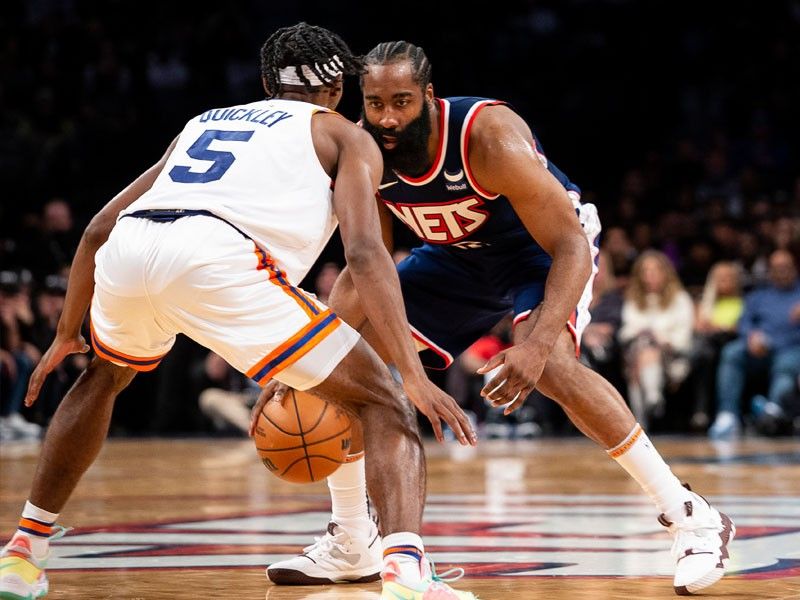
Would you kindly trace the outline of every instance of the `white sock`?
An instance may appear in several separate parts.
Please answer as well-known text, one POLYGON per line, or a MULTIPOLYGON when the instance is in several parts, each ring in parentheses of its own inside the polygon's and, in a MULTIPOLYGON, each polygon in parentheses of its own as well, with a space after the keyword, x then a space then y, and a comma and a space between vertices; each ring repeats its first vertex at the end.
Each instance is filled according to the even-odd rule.
POLYGON ((336 471, 327 478, 332 501, 332 520, 342 527, 353 537, 368 537, 373 527, 369 514, 367 495, 364 457, 362 452, 360 458, 341 465, 336 471))
POLYGON ((404 581, 413 583, 421 582, 423 576, 420 562, 424 555, 424 547, 421 537, 417 534, 410 532, 396 532, 382 538, 384 561, 389 558, 397 564, 400 570, 400 578, 404 581))
POLYGON ((634 478, 670 522, 681 523, 686 516, 684 503, 693 500, 690 492, 684 488, 649 440, 638 422, 629 435, 618 445, 606 452, 613 458, 634 478))
POLYGON ((47 554, 49 547, 49 541, 52 526, 58 518, 58 513, 52 513, 44 510, 34 505, 30 501, 26 501, 22 513, 19 525, 17 530, 18 534, 27 537, 30 542, 32 554, 36 557, 43 557, 47 554))

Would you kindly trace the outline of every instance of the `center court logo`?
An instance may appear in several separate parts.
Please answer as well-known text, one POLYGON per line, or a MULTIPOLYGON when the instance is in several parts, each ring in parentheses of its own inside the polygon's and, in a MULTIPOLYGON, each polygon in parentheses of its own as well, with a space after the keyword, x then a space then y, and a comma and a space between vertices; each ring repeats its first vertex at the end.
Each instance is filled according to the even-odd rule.
MULTIPOLYGON (((671 576, 675 566, 669 552, 672 540, 656 520, 653 508, 638 496, 568 495, 508 495, 500 497, 463 494, 429 496, 423 533, 428 551, 441 569, 452 563, 465 568, 470 577, 513 576, 517 577, 652 576, 671 576)), ((79 530, 54 543, 48 570, 259 567, 286 558, 290 548, 302 549, 322 530, 330 516, 321 501, 320 510, 295 513, 282 512, 170 523, 118 526, 94 530, 79 530)), ((738 534, 732 545, 729 571, 748 577, 768 578, 800 575, 800 497, 715 496, 714 502, 736 520, 738 534)))

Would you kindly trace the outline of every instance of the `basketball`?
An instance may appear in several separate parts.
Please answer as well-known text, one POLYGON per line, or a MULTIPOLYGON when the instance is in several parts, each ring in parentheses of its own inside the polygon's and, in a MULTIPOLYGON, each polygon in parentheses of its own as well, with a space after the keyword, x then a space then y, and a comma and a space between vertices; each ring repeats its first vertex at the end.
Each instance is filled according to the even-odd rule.
POLYGON ((309 483, 323 479, 335 471, 346 460, 351 444, 351 418, 342 410, 305 392, 290 389, 282 404, 278 402, 268 402, 259 416, 254 437, 257 451, 267 469, 279 478, 296 483, 309 483))

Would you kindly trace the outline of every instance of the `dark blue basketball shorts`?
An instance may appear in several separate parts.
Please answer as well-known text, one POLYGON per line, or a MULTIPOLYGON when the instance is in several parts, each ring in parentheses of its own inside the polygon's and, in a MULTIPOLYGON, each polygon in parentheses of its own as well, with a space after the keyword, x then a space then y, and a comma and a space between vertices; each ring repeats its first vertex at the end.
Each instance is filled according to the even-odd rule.
POLYGON ((546 278, 553 260, 536 244, 511 252, 486 249, 462 250, 426 244, 413 250, 411 254, 397 266, 408 318, 415 338, 428 348, 420 353, 423 363, 427 368, 446 369, 455 358, 512 311, 515 317, 523 318, 542 302, 546 278))
MULTIPOLYGON (((453 360, 509 313, 513 313, 515 324, 527 317, 543 300, 545 284, 552 262, 551 258, 524 230, 509 235, 497 245, 469 250, 426 244, 413 250, 410 256, 397 266, 408 317, 415 339, 427 348, 421 352, 422 363, 429 368, 446 369, 453 360)), ((580 204, 577 194, 573 201, 590 248, 594 265, 591 276, 567 325, 575 341, 577 354, 582 331, 590 321, 589 305, 591 301, 593 280, 596 273, 601 226, 594 204, 580 204)))

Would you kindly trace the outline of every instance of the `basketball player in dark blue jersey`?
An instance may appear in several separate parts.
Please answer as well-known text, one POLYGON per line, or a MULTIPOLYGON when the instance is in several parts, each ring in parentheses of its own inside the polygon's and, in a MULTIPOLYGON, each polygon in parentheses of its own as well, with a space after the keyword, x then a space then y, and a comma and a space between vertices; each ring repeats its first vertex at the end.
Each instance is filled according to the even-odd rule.
MULTIPOLYGON (((513 346, 490 359, 478 372, 494 374, 481 392, 486 399, 508 413, 518 408, 535 388, 558 402, 582 433, 603 447, 638 483, 659 509, 659 520, 675 538, 673 550, 677 564, 673 587, 678 594, 689 594, 708 587, 724 575, 727 547, 735 532, 731 520, 681 484, 648 439, 619 394, 606 380, 580 363, 575 355, 581 332, 589 320, 588 308, 599 224, 594 206, 580 204, 580 191, 545 155, 526 122, 503 101, 473 97, 436 98, 431 81, 431 66, 422 49, 406 42, 379 43, 366 57, 367 71, 362 77, 363 107, 362 126, 372 134, 383 152, 385 172, 377 194, 385 243, 392 250, 391 217, 395 215, 424 242, 397 266, 409 321, 427 367, 443 368, 510 311, 514 312, 513 346)), ((366 513, 363 459, 348 463, 328 479, 333 499, 333 520, 326 534, 300 556, 269 566, 268 575, 275 583, 343 581, 352 567, 381 569, 379 560, 364 553, 357 557, 349 548, 377 534, 366 513)), ((361 310, 355 287, 345 269, 329 300, 339 315, 359 330, 384 358, 389 355, 361 310)), ((284 390, 272 385, 266 389, 259 406, 274 393, 280 398, 284 390)))

